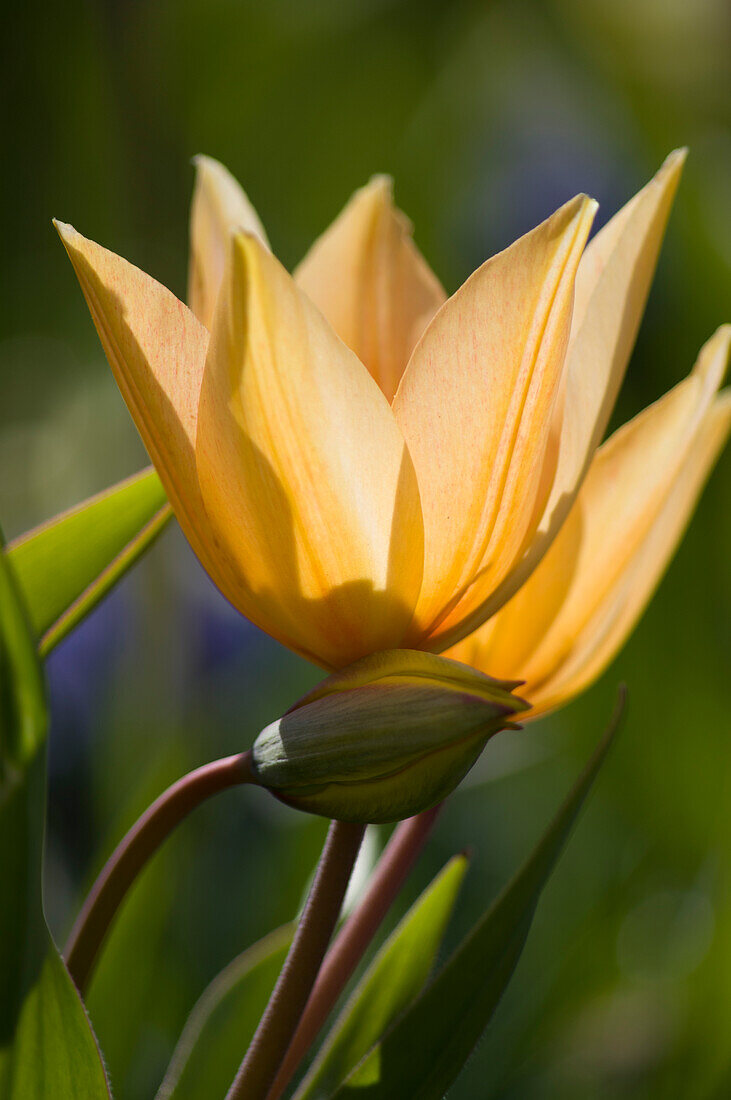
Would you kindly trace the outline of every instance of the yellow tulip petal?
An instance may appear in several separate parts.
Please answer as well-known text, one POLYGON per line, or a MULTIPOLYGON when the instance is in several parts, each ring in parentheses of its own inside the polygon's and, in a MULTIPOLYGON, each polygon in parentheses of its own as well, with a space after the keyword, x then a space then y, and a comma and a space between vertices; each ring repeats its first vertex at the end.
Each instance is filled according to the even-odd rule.
POLYGON ((604 433, 631 354, 648 295, 664 233, 687 151, 680 149, 669 155, 654 178, 597 233, 587 246, 576 274, 574 310, 566 362, 563 399, 556 411, 552 432, 554 445, 549 451, 544 477, 550 488, 543 506, 541 523, 520 565, 492 595, 483 611, 490 616, 524 583, 550 545, 569 512, 594 453, 604 433))
POLYGON ((195 461, 195 445, 198 402, 209 336, 190 310, 162 285, 120 257, 89 240, 68 225, 54 222, 78 277, 110 366, 147 450, 158 471, 177 516, 195 550, 211 574, 221 583, 208 556, 209 529, 199 490, 195 461))
POLYGON ((411 460, 389 404, 370 375, 275 259, 251 236, 235 235, 218 305, 202 388, 197 435, 197 466, 206 507, 215 532, 219 552, 227 557, 243 579, 238 605, 253 621, 300 650, 310 652, 325 666, 338 667, 374 650, 399 646, 413 611, 421 580, 423 535, 417 483, 411 460))
POLYGON ((569 699, 596 678, 621 646, 643 610, 673 554, 704 483, 728 433, 731 420, 731 396, 715 397, 728 357, 731 326, 724 326, 704 346, 691 376, 614 434, 599 450, 569 517, 548 553, 519 593, 489 622, 449 652, 449 657, 470 663, 496 677, 523 677, 527 682, 521 692, 533 706, 532 717, 569 699))
POLYGON ((441 309, 415 349, 392 406, 416 466, 424 516, 425 542, 424 580, 409 644, 439 651, 471 630, 479 607, 515 565, 537 519, 535 503, 541 488, 542 466, 550 434, 551 416, 560 384, 571 319, 574 276, 597 204, 580 195, 506 250, 485 263, 441 309))
POLYGON ((570 653, 586 624, 609 597, 642 545, 681 472, 688 453, 721 382, 728 356, 731 326, 720 329, 705 345, 690 376, 620 429, 598 451, 578 499, 581 516, 581 541, 571 584, 559 612, 523 669, 524 677, 535 684, 544 680, 554 667, 570 653))
POLYGON ((537 689, 530 717, 554 708, 584 690, 601 674, 621 648, 636 624, 660 581, 681 539, 705 483, 728 437, 731 426, 731 393, 720 396, 705 417, 680 474, 647 537, 633 558, 623 577, 570 656, 557 672, 537 689))
MULTIPOLYGON (((476 630, 447 651, 445 656, 500 677, 500 670, 510 670, 510 676, 521 675, 528 666, 531 656, 558 616, 574 578, 582 535, 581 510, 577 503, 567 519, 554 545, 542 560, 536 571, 509 602, 476 630)), ((528 695, 528 688, 522 684, 521 691, 533 704, 534 698, 528 695)))
POLYGON ((295 272, 295 280, 328 319, 338 335, 364 363, 387 397, 391 402, 415 344, 446 297, 441 285, 412 241, 410 222, 393 206, 391 181, 381 175, 356 193, 332 225, 314 244, 295 272))
POLYGON ((231 231, 239 229, 255 234, 268 248, 266 233, 249 199, 237 181, 224 166, 212 158, 202 155, 195 158, 196 178, 191 208, 190 225, 190 252, 188 286, 188 304, 200 321, 210 330, 212 324, 216 301, 223 276, 231 231))

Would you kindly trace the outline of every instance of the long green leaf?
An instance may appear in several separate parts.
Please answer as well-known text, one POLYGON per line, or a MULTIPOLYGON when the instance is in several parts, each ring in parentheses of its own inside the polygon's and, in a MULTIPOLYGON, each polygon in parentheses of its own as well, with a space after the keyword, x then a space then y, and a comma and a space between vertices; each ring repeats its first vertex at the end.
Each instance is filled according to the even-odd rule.
POLYGON ((238 956, 211 982, 194 1007, 177 1044, 164 1079, 155 1100, 200 1100, 204 1097, 224 1096, 240 1064, 241 1054, 252 1038, 284 961, 295 930, 294 924, 287 924, 271 933, 238 956))
POLYGON ((159 479, 154 469, 147 469, 95 496, 22 536, 9 545, 7 551, 28 609, 32 625, 38 636, 40 652, 44 656, 90 611, 151 543, 168 521, 172 513, 159 479))
POLYGON ((109 1093, 101 1058, 81 1001, 51 939, 43 917, 41 886, 45 801, 46 709, 43 679, 35 642, 15 580, 5 554, 0 550, 0 880, 2 887, 0 910, 0 1094, 4 1100, 74 1100, 81 1095, 92 1100, 108 1100, 109 1093))
MULTIPOLYGON (((42 916, 41 873, 43 842, 43 817, 45 797, 45 749, 41 748, 27 768, 4 783, 0 795, 0 963, 0 1082, 4 1055, 11 1047, 23 1002, 39 975, 48 946, 47 930, 42 916)), ((0 1095, 5 1096, 0 1083, 0 1095)))
POLYGON ((109 1100, 110 1094, 101 1057, 80 997, 56 948, 49 942, 47 956, 38 980, 25 1000, 15 1038, 9 1069, 7 1100, 78 1100, 81 1096, 87 1100, 109 1100))
POLYGON ((324 1100, 342 1082, 378 1039, 420 992, 432 968, 468 864, 467 857, 461 855, 453 858, 417 900, 376 956, 356 988, 295 1095, 295 1100, 324 1100))
POLYGON ((44 808, 45 804, 45 742, 47 719, 42 673, 18 590, 4 555, 0 550, 0 880, 2 887, 0 900, 0 1047, 11 1041, 23 999, 36 978, 45 955, 45 930, 41 910, 41 870, 44 808))
POLYGON ((435 978, 390 1031, 378 1042, 333 1096, 338 1100, 440 1100, 452 1085, 491 1018, 513 972, 525 942, 540 894, 563 848, 579 810, 590 789, 619 724, 624 700, 623 693, 607 733, 555 818, 525 864, 435 978))

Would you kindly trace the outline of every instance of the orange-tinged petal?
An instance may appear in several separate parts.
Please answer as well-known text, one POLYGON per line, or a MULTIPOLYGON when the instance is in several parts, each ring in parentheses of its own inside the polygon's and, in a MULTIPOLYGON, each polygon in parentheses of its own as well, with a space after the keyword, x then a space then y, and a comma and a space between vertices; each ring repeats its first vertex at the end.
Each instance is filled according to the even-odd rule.
POLYGON ((549 492, 541 502, 542 514, 540 525, 519 566, 489 598, 484 613, 491 616, 524 583, 552 542, 566 518, 606 428, 633 347, 646 302, 672 204, 687 151, 679 149, 669 155, 654 178, 615 215, 587 245, 576 274, 575 301, 561 401, 556 410, 544 476, 549 492))
POLYGON ((370 375, 277 261, 253 236, 235 235, 219 300, 201 394, 197 441, 197 466, 206 507, 219 548, 243 579, 238 605, 254 622, 330 667, 339 667, 371 651, 399 645, 412 614, 421 581, 423 535, 417 483, 408 451, 389 405, 370 375))
POLYGON ((568 519, 547 555, 518 594, 489 622, 449 652, 449 657, 470 663, 494 676, 519 677, 527 681, 521 691, 533 706, 531 717, 561 704, 591 683, 618 651, 644 609, 673 554, 708 475, 731 427, 731 393, 715 397, 728 357, 731 326, 723 326, 705 346, 691 376, 613 435, 599 450, 568 519))
POLYGON ((556 542, 530 578, 509 602, 476 630, 447 651, 444 655, 483 671, 494 668, 511 669, 511 675, 521 675, 521 691, 533 704, 533 697, 528 695, 522 674, 541 639, 547 634, 560 611, 574 578, 582 535, 581 510, 577 501, 565 523, 556 542))
POLYGON ((580 195, 531 232, 480 267, 438 313, 414 351, 394 401, 394 409, 416 467, 424 517, 425 539, 424 579, 411 637, 412 646, 440 651, 479 624, 473 620, 484 600, 514 567, 537 519, 535 507, 570 328, 575 272, 597 204, 580 195))
POLYGON ((387 397, 391 401, 416 342, 446 297, 441 285, 412 241, 409 220, 393 205, 391 180, 380 175, 356 193, 336 220, 314 244, 295 272, 295 279, 330 322, 337 333, 366 366, 387 397))
POLYGON ((200 321, 210 330, 212 324, 216 301, 223 276, 231 231, 240 229, 254 234, 268 247, 266 233, 249 199, 237 181, 224 166, 212 158, 202 155, 195 158, 196 179, 191 207, 190 226, 190 253, 188 283, 188 304, 200 321))
POLYGON ((704 485, 729 435, 731 428, 731 392, 719 397, 705 417, 680 474, 647 537, 633 558, 625 574, 573 652, 557 672, 537 689, 531 717, 555 708, 583 691, 601 674, 621 648, 639 619, 664 573, 682 537, 704 485))
POLYGON ((120 257, 89 240, 68 225, 54 222, 78 277, 110 366, 144 443, 158 471, 179 520, 199 557, 217 582, 226 587, 208 553, 210 533, 199 489, 195 461, 195 444, 198 401, 208 342, 208 333, 187 307, 162 285, 120 257))

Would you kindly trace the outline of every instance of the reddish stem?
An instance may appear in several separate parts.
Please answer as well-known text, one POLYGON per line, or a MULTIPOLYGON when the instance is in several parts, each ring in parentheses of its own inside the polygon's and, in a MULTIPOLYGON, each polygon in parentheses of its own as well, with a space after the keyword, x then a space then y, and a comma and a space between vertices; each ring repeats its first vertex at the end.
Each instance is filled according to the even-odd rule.
POLYGON ((292 945, 264 1015, 227 1096, 227 1100, 265 1100, 278 1068, 296 1029, 334 930, 365 829, 364 825, 332 821, 317 870, 292 945))
POLYGON ((105 865, 86 900, 69 936, 65 952, 66 965, 79 991, 83 993, 87 986, 102 944, 127 891, 149 859, 178 824, 195 808, 214 794, 233 786, 254 781, 251 772, 250 753, 246 752, 209 763, 193 771, 176 782, 154 801, 119 844, 105 865))
POLYGON ((424 846, 441 808, 437 807, 402 822, 395 831, 379 862, 366 894, 361 903, 343 926, 326 956, 290 1044, 266 1100, 278 1100, 294 1075, 302 1059, 316 1039, 334 1006, 376 933, 424 846))

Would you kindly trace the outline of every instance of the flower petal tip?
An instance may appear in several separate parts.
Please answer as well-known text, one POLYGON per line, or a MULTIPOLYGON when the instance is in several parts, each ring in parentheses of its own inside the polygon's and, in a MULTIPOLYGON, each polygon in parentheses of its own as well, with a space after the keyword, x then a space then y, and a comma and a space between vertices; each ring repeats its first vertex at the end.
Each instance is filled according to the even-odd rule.
POLYGON ((681 146, 671 151, 665 159, 661 167, 660 171, 669 171, 673 170, 679 173, 682 169, 689 154, 689 146, 681 146))
POLYGON ((72 225, 66 223, 56 218, 52 218, 52 224, 63 241, 77 232, 72 225))
POLYGON ((394 185, 393 177, 387 173, 376 173, 370 179, 364 189, 377 193, 382 194, 390 199, 393 197, 394 185))
POLYGON ((727 371, 731 352, 731 324, 723 323, 705 343, 698 357, 693 373, 697 377, 702 380, 704 387, 712 391, 717 391, 723 382, 727 371))
POLYGON ((218 171, 228 173, 227 169, 223 166, 221 162, 206 154, 199 153, 194 155, 191 159, 191 164, 199 171, 203 172, 207 171, 214 172, 218 171))
POLYGON ((233 184, 238 190, 238 183, 222 162, 206 154, 199 153, 194 155, 190 162, 195 169, 197 177, 204 183, 212 186, 219 185, 233 184))
POLYGON ((676 192, 689 150, 684 146, 673 150, 668 154, 648 186, 654 189, 658 187, 667 192, 671 200, 676 192))
POLYGON ((72 253, 79 251, 80 245, 85 239, 71 224, 63 222, 54 218, 52 221, 53 226, 56 230, 67 253, 72 261, 74 260, 72 253))
POLYGON ((724 381, 731 357, 731 323, 723 323, 717 330, 713 339, 718 340, 725 365, 719 380, 719 386, 724 381))
POLYGON ((589 233, 594 219, 599 208, 598 201, 584 193, 579 193, 566 203, 563 208, 564 220, 557 219, 556 223, 557 231, 560 235, 573 221, 575 224, 575 240, 581 237, 585 240, 589 233))
POLYGON ((256 233, 243 227, 236 227, 231 230, 229 237, 229 248, 232 254, 240 260, 248 267, 259 266, 263 258, 270 254, 256 233))
POLYGON ((409 219, 400 211, 396 210, 394 200, 394 182, 393 177, 385 173, 377 173, 372 176, 367 183, 356 193, 359 197, 364 209, 369 211, 370 216, 375 220, 388 214, 395 215, 409 232, 413 232, 413 227, 409 219))
POLYGON ((585 194, 582 194, 577 196, 581 201, 581 208, 582 216, 592 221, 594 218, 599 208, 599 201, 585 194))
POLYGON ((598 200, 583 192, 577 194, 574 198, 568 201, 566 205, 566 209, 567 213, 572 215, 579 212, 583 214, 591 212, 592 216, 595 214, 599 206, 598 200))

